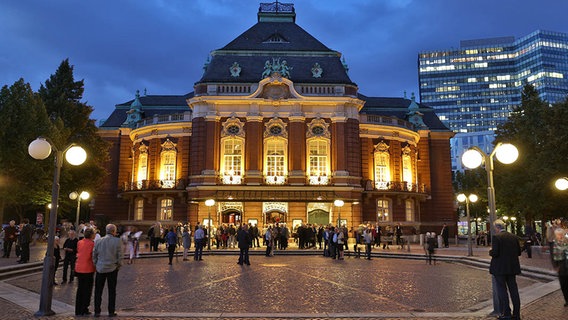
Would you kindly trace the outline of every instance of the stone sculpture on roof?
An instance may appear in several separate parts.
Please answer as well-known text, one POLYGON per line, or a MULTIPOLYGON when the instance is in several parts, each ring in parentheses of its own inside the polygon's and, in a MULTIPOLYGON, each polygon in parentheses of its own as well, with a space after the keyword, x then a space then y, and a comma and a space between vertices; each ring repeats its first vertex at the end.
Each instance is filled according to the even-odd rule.
POLYGON ((265 63, 264 70, 261 77, 264 79, 265 78, 270 76, 274 73, 278 73, 281 77, 288 78, 290 78, 290 71, 292 68, 287 65, 287 61, 285 60, 284 60, 280 63, 280 58, 272 58, 272 64, 268 59, 265 63))

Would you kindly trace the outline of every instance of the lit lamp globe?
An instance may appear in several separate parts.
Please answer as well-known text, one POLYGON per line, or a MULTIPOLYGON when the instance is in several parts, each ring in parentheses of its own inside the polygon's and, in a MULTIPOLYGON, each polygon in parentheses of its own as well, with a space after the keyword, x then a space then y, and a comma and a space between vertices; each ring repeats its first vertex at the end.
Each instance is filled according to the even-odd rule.
POLYGON ((29 144, 28 148, 28 152, 30 156, 37 160, 43 160, 47 158, 51 153, 51 144, 47 141, 46 140, 41 138, 37 138, 29 144))
POLYGON ((471 194, 469 197, 469 201, 473 203, 474 203, 478 200, 478 196, 474 194, 471 194))
POLYGON ((342 200, 335 200, 334 203, 334 205, 338 207, 342 207, 344 205, 344 201, 342 200))
POLYGON ((555 181, 555 187, 559 190, 563 191, 568 189, 568 179, 566 178, 560 178, 555 181))
POLYGON ((471 149, 465 152, 462 156, 462 162, 464 166, 470 169, 474 169, 480 166, 482 166, 481 165, 483 161, 483 157, 480 152, 477 151, 477 150, 471 149))
POLYGON ((66 151, 65 156, 67 162, 71 164, 76 166, 80 165, 84 163, 87 157, 86 151, 81 147, 79 146, 73 146, 66 151))
POLYGON ((466 195, 464 194, 460 194, 457 196, 457 200, 460 202, 462 202, 466 201, 466 195))
POLYGON ((495 152, 495 157, 496 155, 497 160, 504 164, 510 164, 516 161, 519 155, 518 149, 513 145, 508 143, 503 144, 499 145, 495 152))

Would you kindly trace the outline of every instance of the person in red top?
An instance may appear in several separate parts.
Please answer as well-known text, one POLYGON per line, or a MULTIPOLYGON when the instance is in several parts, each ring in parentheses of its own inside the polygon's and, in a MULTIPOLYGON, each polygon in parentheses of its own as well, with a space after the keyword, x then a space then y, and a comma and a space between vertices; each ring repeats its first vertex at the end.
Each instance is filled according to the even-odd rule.
POLYGON ((76 295, 75 315, 79 316, 84 315, 90 315, 91 313, 88 309, 91 299, 94 281, 95 268, 92 257, 92 254, 94 246, 95 231, 91 228, 87 228, 84 232, 84 238, 77 243, 77 257, 75 267, 75 274, 78 280, 78 285, 76 295))

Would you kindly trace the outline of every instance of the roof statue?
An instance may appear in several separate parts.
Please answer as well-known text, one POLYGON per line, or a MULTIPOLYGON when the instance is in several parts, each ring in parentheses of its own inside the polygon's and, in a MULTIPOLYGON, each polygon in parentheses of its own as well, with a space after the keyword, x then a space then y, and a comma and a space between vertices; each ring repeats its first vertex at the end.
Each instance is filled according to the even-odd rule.
POLYGON ((140 99, 140 94, 139 90, 137 90, 135 95, 135 99, 132 103, 129 110, 126 112, 128 115, 126 119, 122 125, 124 127, 131 127, 131 128, 135 127, 137 122, 141 120, 143 117, 142 105, 139 99, 140 99))
POLYGON ((240 76, 241 68, 237 62, 234 62, 232 66, 229 69, 230 72, 232 77, 238 77, 240 76))
POLYGON ((429 127, 424 123, 423 118, 424 114, 419 111, 419 106, 416 102, 415 100, 415 96, 414 91, 411 95, 411 102, 408 108, 408 110, 409 110, 407 114, 408 118, 408 121, 412 123, 417 129, 426 129, 429 127))
POLYGON ((284 59, 281 63, 279 58, 272 58, 272 64, 268 59, 265 63, 264 70, 261 76, 262 80, 263 79, 270 76, 274 73, 278 73, 281 77, 287 78, 290 78, 290 71, 292 68, 287 65, 287 61, 285 60, 284 59))
POLYGON ((320 78, 321 77, 323 72, 323 68, 321 67, 319 63, 316 62, 313 66, 311 70, 312 74, 312 77, 316 78, 320 78))

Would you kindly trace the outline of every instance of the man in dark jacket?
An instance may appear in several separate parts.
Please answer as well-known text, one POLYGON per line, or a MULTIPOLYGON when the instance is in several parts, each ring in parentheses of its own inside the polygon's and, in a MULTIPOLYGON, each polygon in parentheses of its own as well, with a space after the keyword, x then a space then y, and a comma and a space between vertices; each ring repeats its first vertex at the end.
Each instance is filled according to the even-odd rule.
POLYGON ((250 265, 249 256, 249 248, 252 241, 251 235, 248 230, 248 225, 244 224, 237 232, 237 239, 238 246, 240 250, 240 254, 238 262, 239 265, 243 265, 243 263, 250 265))
POLYGON ((13 243, 16 241, 17 235, 17 231, 18 231, 15 225, 15 220, 10 220, 9 225, 4 228, 4 253, 3 257, 5 258, 9 258, 13 243))
POLYGON ((30 242, 32 241, 33 229, 29 223, 29 219, 25 218, 22 221, 23 225, 20 231, 18 238, 18 242, 20 247, 21 247, 21 251, 20 260, 16 261, 19 263, 25 263, 29 262, 30 254, 30 242))
POLYGON ((514 234, 507 232, 505 223, 501 220, 494 221, 495 233, 492 239, 492 247, 489 253, 492 257, 490 265, 490 273, 495 277, 496 289, 499 300, 499 310, 500 314, 499 319, 520 319, 520 299, 515 276, 521 273, 519 258, 521 251, 519 240, 514 234), (509 294, 513 305, 513 312, 511 315, 511 310, 509 304, 509 294))

